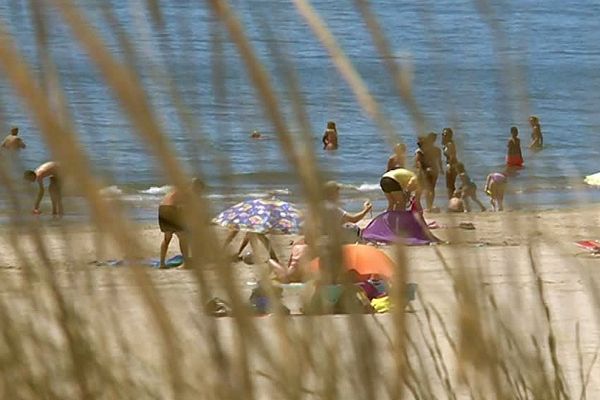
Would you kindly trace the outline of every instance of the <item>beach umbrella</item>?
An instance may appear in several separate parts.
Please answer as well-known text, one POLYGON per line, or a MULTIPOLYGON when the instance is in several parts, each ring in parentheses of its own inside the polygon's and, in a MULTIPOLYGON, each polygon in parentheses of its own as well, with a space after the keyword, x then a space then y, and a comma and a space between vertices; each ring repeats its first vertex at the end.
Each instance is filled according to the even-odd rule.
POLYGON ((213 219, 213 223, 233 230, 257 233, 260 234, 296 234, 300 232, 301 218, 301 214, 297 207, 291 203, 272 198, 273 199, 259 199, 247 200, 239 203, 222 212, 213 219))
MULTIPOLYGON (((373 246, 359 244, 343 245, 342 250, 343 267, 347 270, 354 270, 361 275, 378 275, 387 278, 391 278, 394 272, 395 267, 395 263, 382 251, 373 246)), ((310 266, 311 270, 317 272, 320 268, 320 259, 316 258, 311 261, 310 266)))

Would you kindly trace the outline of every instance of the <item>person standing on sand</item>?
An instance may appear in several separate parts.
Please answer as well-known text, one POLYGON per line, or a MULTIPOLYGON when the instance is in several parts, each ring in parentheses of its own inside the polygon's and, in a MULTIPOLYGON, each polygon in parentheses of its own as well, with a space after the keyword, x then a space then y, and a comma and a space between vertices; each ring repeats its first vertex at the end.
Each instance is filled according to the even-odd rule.
POLYGON ((405 167, 406 157, 406 145, 403 143, 399 143, 394 146, 394 153, 388 159, 387 165, 386 172, 391 170, 405 167))
POLYGON ((0 146, 1 148, 12 151, 19 151, 26 148, 26 144, 24 142, 18 135, 19 131, 18 127, 13 127, 11 130, 9 135, 5 138, 0 146))
POLYGON ((453 198, 456 188, 455 184, 457 175, 456 169, 456 165, 458 162, 457 153, 454 141, 453 140, 453 132, 451 128, 444 128, 442 132, 442 137, 443 153, 446 159, 446 186, 448 193, 449 199, 453 198))
MULTIPOLYGON (((163 233, 163 239, 160 248, 160 269, 166 268, 165 263, 166 255, 173 235, 177 236, 181 252, 184 259, 184 266, 189 256, 189 248, 185 226, 185 213, 183 209, 186 194, 175 188, 164 197, 159 206, 158 211, 158 219, 160 231, 163 233)), ((197 193, 201 193, 204 188, 203 182, 198 179, 193 179, 191 185, 191 190, 197 193)))
POLYGON ((59 166, 57 162, 49 161, 39 166, 35 171, 31 170, 24 171, 24 180, 31 182, 37 182, 39 186, 38 193, 34 204, 33 213, 37 215, 41 214, 39 207, 44 195, 44 179, 49 177, 49 184, 48 189, 52 205, 52 215, 60 217, 63 215, 62 197, 61 188, 61 181, 59 177, 59 166))
POLYGON ((435 132, 430 132, 427 136, 428 144, 426 148, 425 155, 427 159, 427 163, 432 169, 430 176, 430 191, 429 193, 431 206, 429 208, 431 212, 436 209, 433 205, 435 197, 435 192, 438 178, 440 173, 444 171, 443 167, 442 158, 442 150, 436 145, 437 135, 435 132))
POLYGON ((520 140, 518 137, 519 132, 517 127, 513 126, 510 130, 511 134, 511 138, 508 140, 507 149, 506 164, 508 168, 519 168, 523 167, 524 162, 523 158, 520 144, 520 140))
POLYGON ((532 115, 529 118, 529 122, 531 129, 531 142, 529 148, 533 150, 539 150, 543 149, 543 138, 540 123, 538 117, 532 115))
POLYGON ((433 205, 435 193, 435 186, 439 173, 439 171, 437 163, 432 163, 433 159, 431 147, 433 146, 430 136, 419 136, 417 143, 418 147, 415 153, 415 165, 420 186, 425 194, 426 208, 429 212, 433 211, 433 205))
POLYGON ((327 127, 322 139, 323 147, 324 150, 338 150, 338 134, 335 122, 329 121, 327 123, 327 127))

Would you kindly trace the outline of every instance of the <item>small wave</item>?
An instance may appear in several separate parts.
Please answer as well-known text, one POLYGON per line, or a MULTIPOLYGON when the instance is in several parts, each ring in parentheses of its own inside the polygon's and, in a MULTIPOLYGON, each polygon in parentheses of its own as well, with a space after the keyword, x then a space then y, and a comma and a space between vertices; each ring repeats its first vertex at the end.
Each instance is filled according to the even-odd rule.
POLYGON ((357 186, 356 185, 339 183, 339 186, 345 189, 348 189, 361 192, 370 192, 377 191, 380 189, 380 185, 378 184, 363 183, 357 186))
POLYGON ((275 190, 271 190, 264 192, 237 193, 233 193, 223 194, 215 193, 205 196, 210 199, 235 199, 258 198, 265 198, 273 196, 286 196, 291 194, 290 189, 277 189, 275 190))
POLYGON ((116 185, 112 185, 103 188, 99 191, 101 196, 118 196, 122 195, 123 191, 117 186, 116 185))
POLYGON ((158 195, 165 194, 172 190, 172 186, 167 185, 163 186, 159 186, 161 187, 153 186, 147 189, 139 191, 139 193, 153 195, 158 195))
POLYGON ((596 173, 585 177, 584 182, 589 185, 592 186, 600 186, 600 173, 596 173))
POLYGON ((371 184, 363 183, 357 187, 357 190, 363 192, 369 192, 376 191, 380 190, 380 185, 378 184, 371 184))

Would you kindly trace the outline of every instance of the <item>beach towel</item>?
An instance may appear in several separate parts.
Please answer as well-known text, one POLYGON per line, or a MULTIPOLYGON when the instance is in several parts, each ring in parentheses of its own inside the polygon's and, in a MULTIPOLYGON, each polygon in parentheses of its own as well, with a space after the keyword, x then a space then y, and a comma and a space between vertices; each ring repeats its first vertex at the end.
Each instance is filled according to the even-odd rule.
MULTIPOLYGON (((138 265, 145 266, 153 268, 160 268, 160 260, 154 258, 152 259, 141 260, 136 262, 129 262, 125 260, 121 259, 116 259, 101 261, 93 261, 91 264, 98 266, 106 266, 115 267, 133 265, 138 265)), ((165 261, 166 268, 175 268, 180 266, 183 264, 184 260, 182 255, 177 255, 172 257, 165 261)))
POLYGON ((583 241, 579 241, 575 242, 576 245, 590 252, 595 254, 599 254, 600 252, 600 242, 599 242, 595 240, 581 240, 583 241))
POLYGON ((387 211, 375 217, 361 233, 363 241, 379 243, 403 243, 407 245, 426 245, 432 242, 432 236, 426 230, 427 228, 423 227, 416 218, 414 213, 406 211, 387 211))

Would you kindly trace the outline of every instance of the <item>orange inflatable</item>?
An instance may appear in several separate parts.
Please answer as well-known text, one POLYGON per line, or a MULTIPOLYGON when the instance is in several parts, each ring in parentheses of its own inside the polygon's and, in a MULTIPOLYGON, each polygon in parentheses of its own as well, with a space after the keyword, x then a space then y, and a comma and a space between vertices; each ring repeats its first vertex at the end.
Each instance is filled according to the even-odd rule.
MULTIPOLYGON (((378 275, 382 277, 391 278, 394 272, 395 266, 394 262, 382 251, 372 246, 356 244, 342 246, 343 265, 346 270, 354 270, 361 275, 378 275)), ((311 270, 317 272, 320 268, 320 262, 319 258, 315 258, 311 262, 310 266, 311 270)))

